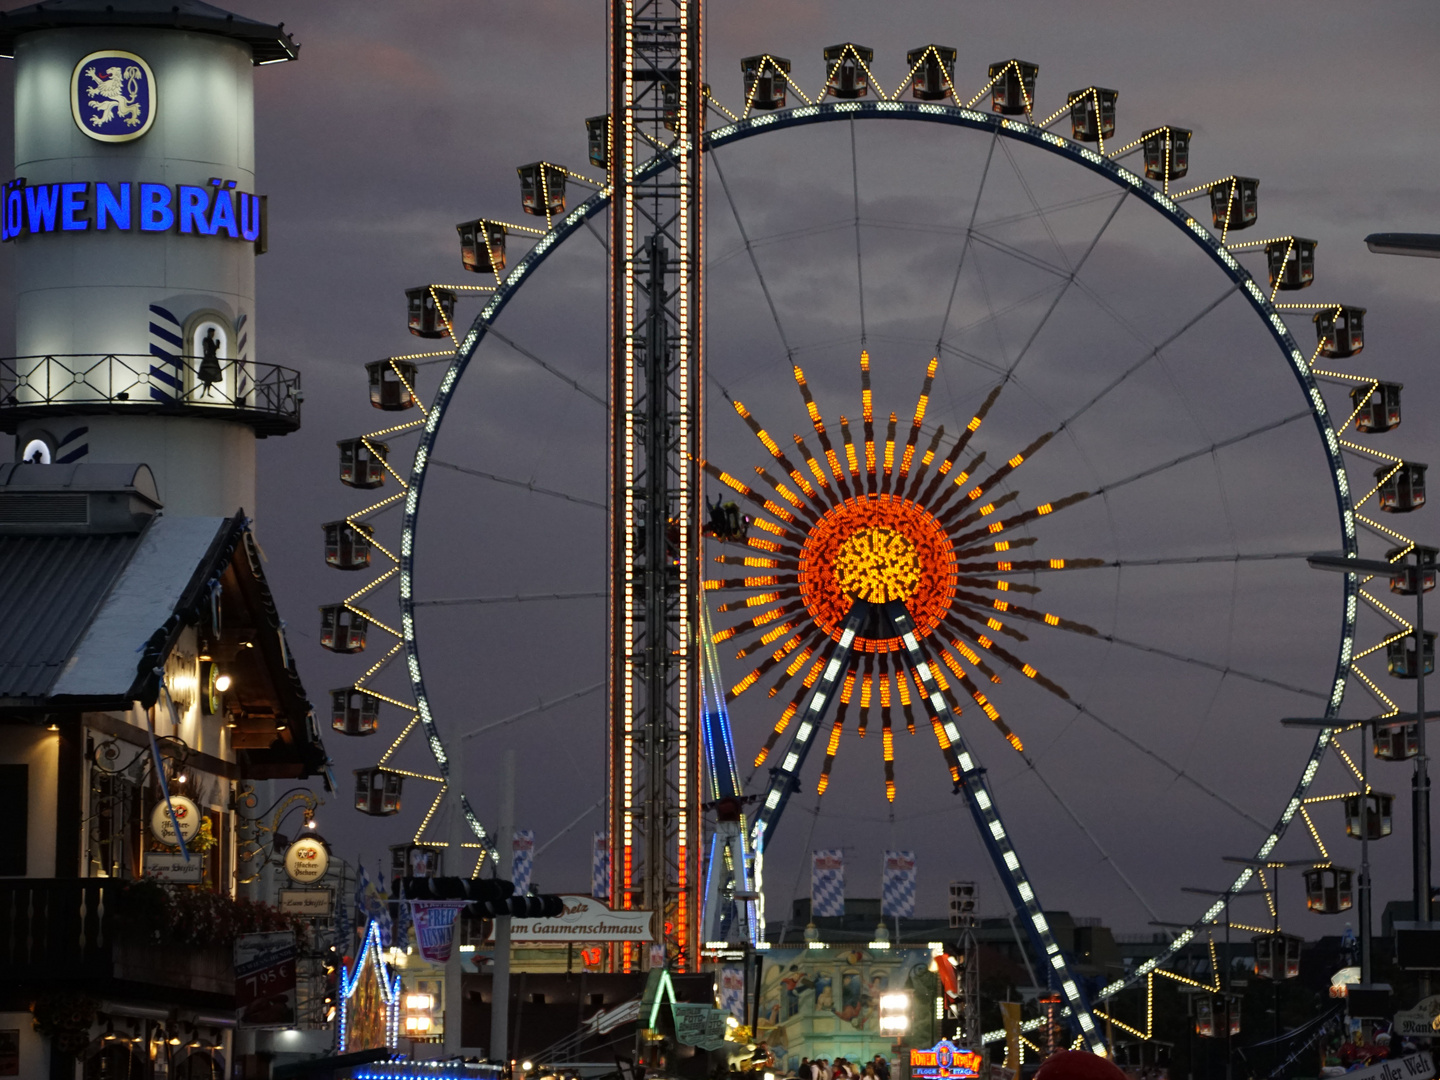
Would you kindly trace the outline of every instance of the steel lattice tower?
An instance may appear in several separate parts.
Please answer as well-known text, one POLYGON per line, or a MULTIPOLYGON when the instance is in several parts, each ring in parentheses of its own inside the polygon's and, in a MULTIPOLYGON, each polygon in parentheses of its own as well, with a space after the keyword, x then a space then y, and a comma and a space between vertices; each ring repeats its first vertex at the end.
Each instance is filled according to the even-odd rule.
MULTIPOLYGON (((701 457, 703 360, 701 349, 703 167, 699 151, 703 122, 700 0, 610 0, 611 315, 610 320, 611 479, 608 817, 612 905, 662 911, 668 958, 679 971, 697 968, 699 938, 700 776, 698 606, 700 584, 698 514, 701 498, 696 462, 701 457), (669 148, 677 157, 674 171, 637 177, 636 172, 659 148, 669 148)), ((622 965, 649 964, 627 945, 622 965)))

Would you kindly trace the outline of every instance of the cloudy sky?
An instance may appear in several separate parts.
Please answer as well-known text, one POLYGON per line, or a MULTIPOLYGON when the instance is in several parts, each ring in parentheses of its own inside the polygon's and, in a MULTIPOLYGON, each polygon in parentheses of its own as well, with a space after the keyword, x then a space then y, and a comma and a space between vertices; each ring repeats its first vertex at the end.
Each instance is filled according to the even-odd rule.
MULTIPOLYGON (((1196 247, 1102 182, 1040 152, 943 127, 861 124, 834 124, 727 148, 709 175, 708 455, 742 475, 763 460, 723 397, 742 399, 777 436, 806 423, 753 264, 776 296, 780 326, 828 418, 857 411, 860 337, 875 359, 877 412, 910 415, 927 360, 942 356, 930 420, 958 433, 994 378, 1036 337, 986 436, 996 461, 1068 418, 1066 433, 1012 482, 1020 506, 1102 486, 1236 436, 1239 443, 1094 500, 1034 535, 1047 557, 1097 556, 1124 567, 1038 581, 1046 604, 1122 643, 1058 643, 1035 631, 1021 648, 1085 708, 1007 682, 992 694, 1030 754, 1014 755, 974 709, 964 719, 1045 903, 1133 930, 1196 913, 1177 886, 1223 884, 1222 855, 1250 854, 1289 797, 1309 749, 1307 737, 1279 730, 1276 717, 1314 712, 1338 650, 1340 587, 1293 559, 1233 560, 1339 547, 1336 509, 1311 420, 1251 434, 1306 407, 1276 348, 1196 247), (1077 411, 1132 364, 1192 322, 1153 365, 1080 417, 1077 411), (1058 289, 1052 268, 1072 265, 1101 236, 1074 289, 1058 289), (956 273, 970 223, 987 238, 956 273), (1232 557, 1178 569, 1176 558, 1232 557)), ((360 587, 322 564, 319 526, 366 504, 337 482, 335 441, 389 424, 365 403, 364 362, 432 346, 404 333, 402 290, 425 283, 462 283, 453 224, 476 215, 521 222, 515 166, 544 158, 587 173, 583 118, 606 111, 603 2, 256 3, 235 10, 294 29, 301 60, 256 71, 258 182, 270 198, 270 251, 258 264, 260 358, 303 372, 306 422, 298 434, 261 443, 260 533, 312 701, 359 675, 364 666, 319 650, 315 609, 360 587)), ((1036 3, 1014 6, 730 1, 710 9, 705 75, 722 103, 742 103, 738 58, 762 51, 789 57, 807 93, 823 83, 822 46, 849 39, 870 46, 887 91, 903 78, 905 50, 932 41, 957 47, 956 85, 978 92, 988 63, 1016 56, 1039 63, 1038 112, 1055 112, 1067 91, 1094 84, 1118 89, 1120 141, 1163 122, 1194 130, 1190 184, 1237 173, 1261 178, 1259 226, 1239 240, 1296 234, 1319 240, 1317 284, 1299 299, 1367 306, 1367 351, 1346 369, 1405 383, 1405 424, 1374 444, 1418 462, 1437 460, 1430 416, 1440 403, 1430 362, 1440 262, 1369 255, 1362 237, 1377 230, 1440 230, 1433 186, 1438 12, 1431 3, 1036 3)), ((554 256, 507 313, 470 372, 436 451, 445 461, 572 495, 569 502, 449 470, 427 486, 417 594, 431 599, 604 589, 604 495, 604 251, 583 231, 554 256)), ((558 697, 574 701, 467 740, 467 792, 492 821, 498 758, 509 747, 521 758, 520 822, 537 830, 537 881, 548 890, 586 889, 592 806, 603 794, 603 600, 435 608, 422 615, 426 666, 447 731, 472 731, 558 697)), ((885 846, 919 852, 922 913, 940 913, 947 880, 976 879, 985 911, 999 913, 1003 898, 923 724, 898 750, 901 796, 884 801, 877 740, 845 736, 829 793, 816 804, 813 763, 772 853, 768 878, 772 918, 805 891, 802 851, 845 846, 853 896, 875 896, 885 846)), ((434 789, 413 782, 399 818, 367 820, 336 799, 323 824, 342 856, 373 859, 414 832, 434 789)), ((741 699, 735 706, 739 758, 751 762, 779 704, 741 699)), ((1406 828, 1377 849, 1381 900, 1406 890, 1406 828)), ((389 745, 386 737, 326 740, 342 781, 389 745)), ((1313 816, 1337 863, 1355 862, 1332 804, 1313 816)), ((1433 527, 1428 510, 1386 523, 1423 539, 1433 527)), ((1331 757, 1316 785, 1345 790, 1344 763, 1331 757)), ((1403 793, 1406 769, 1391 765, 1373 783, 1403 793)), ((1315 341, 1307 312, 1289 321, 1303 348, 1315 341)), ((1353 688, 1346 715, 1373 715, 1374 703, 1353 688)), ((1309 937, 1340 926, 1294 914, 1309 937)), ((378 593, 372 610, 393 622, 393 594, 378 593)), ((396 758, 427 772, 418 743, 396 758)), ((1356 461, 1350 472, 1359 491, 1372 466, 1356 461)), ((394 539, 395 520, 379 518, 376 538, 394 539)), ((1384 690, 1410 693, 1370 663, 1384 690)), ((427 398, 442 368, 421 373, 427 398)), ((730 679, 748 668, 722 655, 730 679)))

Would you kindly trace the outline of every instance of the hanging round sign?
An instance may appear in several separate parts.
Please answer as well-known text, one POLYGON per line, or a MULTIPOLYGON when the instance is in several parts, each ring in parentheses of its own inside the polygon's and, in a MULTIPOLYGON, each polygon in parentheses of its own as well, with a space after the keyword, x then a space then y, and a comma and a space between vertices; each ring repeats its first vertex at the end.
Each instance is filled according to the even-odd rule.
POLYGON ((287 874, 296 884, 311 884, 322 878, 328 869, 329 855, 328 850, 322 841, 314 837, 302 837, 289 845, 284 855, 284 866, 287 874))
POLYGON ((179 826, 179 835, 188 843, 199 832, 202 816, 199 807, 189 798, 182 796, 172 796, 168 804, 162 800, 153 809, 150 822, 151 831, 155 838, 166 845, 178 847, 179 843, 176 834, 176 822, 179 826), (174 820, 169 809, 173 806, 174 820))

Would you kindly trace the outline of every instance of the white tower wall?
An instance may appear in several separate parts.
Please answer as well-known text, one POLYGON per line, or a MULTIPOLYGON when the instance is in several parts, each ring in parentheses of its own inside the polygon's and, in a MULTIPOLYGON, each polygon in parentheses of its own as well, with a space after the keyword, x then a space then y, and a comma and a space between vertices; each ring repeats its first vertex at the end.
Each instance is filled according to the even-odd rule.
POLYGON ((212 179, 236 183, 235 191, 254 193, 253 65, 249 46, 220 36, 186 31, 116 27, 43 30, 21 35, 15 50, 15 175, 34 185, 88 183, 90 229, 24 234, 13 241, 16 246, 16 356, 93 356, 95 360, 17 361, 17 369, 32 376, 28 399, 57 402, 45 413, 18 422, 17 453, 41 433, 96 462, 144 462, 152 467, 168 514, 221 515, 255 507, 255 429, 224 416, 229 409, 192 394, 185 415, 137 415, 122 403, 110 409, 66 411, 64 384, 77 366, 93 369, 76 395, 111 394, 134 379, 144 384, 128 398, 137 405, 149 392, 147 374, 153 347, 192 356, 199 351, 186 331, 197 318, 213 319, 230 332, 223 358, 255 364, 254 246, 239 239, 166 231, 94 229, 96 182, 131 185, 138 219, 138 184, 192 185, 213 191, 212 179), (140 138, 118 143, 96 141, 80 130, 72 114, 71 83, 76 64, 91 52, 124 50, 144 58, 153 73, 156 96, 153 125, 140 138))

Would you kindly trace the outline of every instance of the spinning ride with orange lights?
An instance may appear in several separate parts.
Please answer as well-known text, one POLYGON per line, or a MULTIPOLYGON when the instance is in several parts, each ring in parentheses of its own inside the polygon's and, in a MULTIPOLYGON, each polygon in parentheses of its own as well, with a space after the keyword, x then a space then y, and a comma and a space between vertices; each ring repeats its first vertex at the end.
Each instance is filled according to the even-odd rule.
MULTIPOLYGON (((997 487, 1053 436, 1047 432, 1000 465, 984 471, 988 451, 965 454, 999 393, 994 390, 944 454, 945 430, 938 428, 917 460, 917 449, 938 360, 931 360, 903 447, 897 445, 898 415, 891 412, 882 442, 876 441, 868 351, 861 354, 863 440, 857 448, 846 417, 839 418, 843 451, 837 451, 799 368, 793 369, 826 464, 822 464, 798 434, 793 438, 806 470, 797 467, 740 402, 733 406, 794 484, 787 485, 762 468, 755 469, 786 505, 767 499, 707 461, 704 470, 759 509, 743 544, 761 555, 719 555, 715 562, 773 572, 761 575, 707 581, 706 590, 737 589, 747 595, 719 606, 716 613, 742 616, 712 636, 712 644, 736 640, 738 658, 768 652, 768 656, 728 690, 731 700, 767 679, 771 698, 805 672, 753 764, 763 765, 837 651, 848 658, 817 791, 824 794, 852 703, 858 705, 857 735, 865 737, 872 702, 880 706, 887 800, 896 797, 891 702, 899 703, 909 733, 916 731, 912 702, 930 695, 910 652, 920 651, 944 664, 930 669, 951 712, 961 713, 960 692, 978 705, 1017 751, 1024 746, 978 684, 1002 682, 986 655, 1068 700, 1065 690, 994 639, 1028 640, 1015 621, 1094 635, 1092 627, 1017 603, 1009 597, 1040 592, 1038 586, 1006 577, 1039 569, 1093 568, 1101 559, 1016 559, 1008 553, 1036 544, 1036 536, 1012 537, 1014 529, 1089 497, 1084 491, 1004 517, 999 511, 1019 498, 1018 490, 995 497, 997 487), (886 611, 897 604, 910 617, 917 649, 910 649, 886 611), (851 622, 857 629, 847 642, 844 629, 851 622)), ((961 784, 961 765, 940 715, 932 714, 931 725, 954 782, 961 784)))

